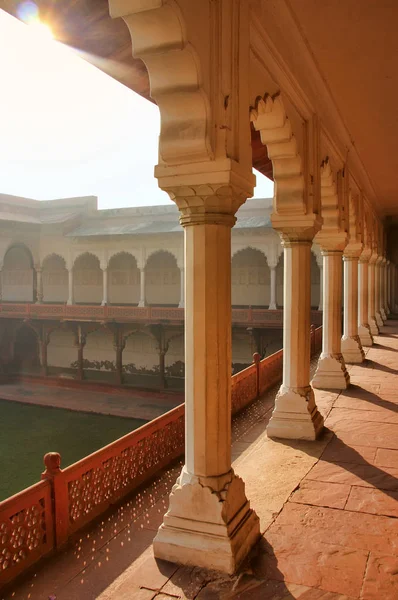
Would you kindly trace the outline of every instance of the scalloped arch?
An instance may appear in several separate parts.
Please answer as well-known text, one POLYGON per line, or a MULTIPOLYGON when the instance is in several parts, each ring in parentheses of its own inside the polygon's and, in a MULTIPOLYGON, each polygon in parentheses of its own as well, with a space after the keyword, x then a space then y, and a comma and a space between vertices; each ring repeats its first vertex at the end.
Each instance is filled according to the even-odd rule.
POLYGON ((54 252, 48 254, 42 259, 41 263, 42 269, 44 268, 46 261, 47 261, 52 258, 56 258, 60 259, 63 263, 65 269, 66 269, 67 261, 65 257, 60 254, 54 252))
POLYGON ((209 160, 212 156, 209 134, 210 111, 208 98, 203 88, 198 56, 191 44, 187 42, 183 17, 178 6, 171 0, 109 0, 110 13, 113 18, 122 17, 128 27, 132 40, 133 56, 142 59, 148 69, 150 80, 151 97, 157 102, 161 116, 161 131, 159 141, 159 151, 164 162, 169 165, 209 160))
POLYGON ((134 259, 135 262, 138 269, 139 260, 138 255, 136 256, 133 252, 126 250, 118 250, 112 252, 108 254, 108 269, 111 264, 111 260, 112 261, 123 255, 125 255, 129 256, 134 259))
POLYGON ((101 265, 101 258, 99 254, 98 254, 94 251, 89 251, 85 250, 85 251, 80 252, 75 255, 73 261, 73 268, 75 268, 76 262, 82 257, 86 255, 91 256, 97 259, 99 263, 99 269, 101 265))
POLYGON ((331 166, 330 160, 327 156, 321 163, 320 173, 321 193, 321 202, 323 222, 322 230, 325 231, 329 230, 338 231, 341 227, 341 216, 338 191, 335 176, 331 166))
POLYGON ((267 256, 265 250, 256 246, 256 245, 249 244, 247 245, 243 245, 238 247, 234 249, 231 256, 231 261, 238 254, 244 251, 248 250, 252 250, 260 253, 265 257, 263 258, 267 259, 267 256))
POLYGON ((268 156, 272 162, 275 186, 274 190, 274 209, 279 215, 306 214, 305 185, 302 161, 298 148, 297 140, 292 130, 291 123, 288 118, 280 93, 274 96, 266 95, 256 99, 255 106, 250 108, 250 119, 256 131, 260 131, 261 141, 267 148, 268 156))
POLYGON ((177 268, 179 263, 179 259, 178 255, 171 250, 161 249, 155 249, 150 252, 147 256, 145 262, 145 269, 147 266, 148 262, 150 258, 157 254, 166 254, 171 256, 175 259, 176 265, 177 268))

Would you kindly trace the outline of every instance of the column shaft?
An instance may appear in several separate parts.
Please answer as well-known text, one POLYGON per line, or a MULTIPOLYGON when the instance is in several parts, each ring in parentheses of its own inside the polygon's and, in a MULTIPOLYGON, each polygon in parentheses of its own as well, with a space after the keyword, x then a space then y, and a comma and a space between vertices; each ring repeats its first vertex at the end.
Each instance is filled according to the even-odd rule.
POLYGON ((375 268, 376 266, 374 261, 369 263, 368 274, 368 320, 372 336, 379 334, 379 330, 378 325, 376 321, 375 308, 375 268))
POLYGON ((269 310, 276 310, 276 267, 272 266, 271 268, 270 266, 270 295, 269 310))
POLYGON ((375 265, 375 282, 374 286, 375 304, 375 317, 378 328, 382 327, 384 323, 381 313, 380 293, 381 269, 380 263, 378 259, 375 265))
POLYGON ((390 262, 386 261, 384 268, 384 306, 386 314, 386 318, 391 312, 390 307, 389 286, 389 270, 390 262))
POLYGON ((311 279, 311 241, 289 242, 285 241, 284 246, 284 314, 283 345, 284 350, 283 365, 283 382, 276 398, 275 407, 273 414, 267 429, 268 436, 295 439, 315 439, 323 427, 323 419, 316 407, 313 390, 310 385, 310 371, 311 279))
POLYGON ((123 353, 124 345, 123 345, 119 343, 114 346, 116 355, 116 365, 115 363, 116 371, 116 382, 119 386, 123 384, 123 364, 122 357, 123 353))
POLYGON ((323 309, 323 265, 322 265, 319 267, 320 271, 320 283, 319 302, 318 311, 322 311, 323 309))
POLYGON ((312 385, 317 388, 346 389, 350 382, 349 377, 341 351, 342 299, 342 251, 338 250, 322 251, 323 259, 323 286, 324 290, 323 309, 323 336, 322 351, 312 385))
POLYGON ((358 272, 358 332, 362 346, 373 346, 373 339, 368 320, 368 269, 369 265, 368 258, 359 259, 358 272))
POLYGON ((102 269, 103 275, 103 297, 101 305, 105 307, 108 303, 108 270, 109 269, 106 268, 102 269))
POLYGON ((41 372, 42 376, 47 376, 48 369, 47 352, 48 345, 47 340, 43 339, 45 340, 40 340, 40 344, 41 364, 41 372))
POLYGON ((341 342, 341 349, 345 361, 351 363, 362 363, 365 357, 358 333, 358 257, 343 256, 344 270, 344 321, 343 336, 341 342))
POLYGON ((42 282, 42 273, 41 269, 37 268, 36 271, 36 303, 39 304, 41 303, 43 299, 42 282))
POLYGON ((231 226, 235 219, 230 215, 210 215, 208 223, 206 214, 181 217, 185 233, 185 464, 170 497, 169 509, 154 541, 154 552, 156 557, 179 563, 209 566, 230 572, 235 570, 259 536, 259 521, 246 499, 243 481, 234 474, 231 465, 231 226))
POLYGON ((146 303, 145 284, 145 268, 141 268, 140 271, 140 299, 138 305, 140 307, 145 307, 146 303))
POLYGON ((72 268, 68 270, 68 296, 67 305, 73 305, 74 303, 74 289, 73 274, 73 268, 72 268))

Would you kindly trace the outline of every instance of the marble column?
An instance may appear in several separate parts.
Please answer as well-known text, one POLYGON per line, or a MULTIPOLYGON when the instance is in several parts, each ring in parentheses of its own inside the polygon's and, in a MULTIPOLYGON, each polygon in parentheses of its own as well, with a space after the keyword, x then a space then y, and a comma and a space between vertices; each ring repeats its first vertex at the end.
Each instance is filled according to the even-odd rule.
POLYGON ((386 298, 386 259, 387 258, 383 257, 380 267, 380 310, 382 318, 384 322, 387 320, 386 298))
POLYGON ((386 321, 387 317, 384 306, 384 286, 385 258, 381 257, 379 264, 379 312, 383 323, 386 321))
POLYGON ((341 349, 344 360, 348 363, 362 363, 365 358, 365 356, 358 333, 358 269, 359 255, 343 255, 344 273, 344 309, 343 332, 341 343, 341 349))
POLYGON ((320 274, 320 281, 319 302, 318 311, 322 311, 323 309, 323 261, 322 256, 320 261, 319 262, 317 257, 317 263, 319 268, 320 274))
POLYGON ((82 332, 80 325, 78 328, 78 334, 77 347, 78 351, 77 366, 77 377, 80 381, 84 379, 84 347, 86 343, 86 334, 82 332))
POLYGON ((276 305, 276 266, 271 264, 270 269, 270 300, 268 309, 271 310, 276 310, 277 306, 276 305))
POLYGON ((378 325, 376 320, 375 309, 375 269, 377 256, 376 254, 372 254, 369 261, 368 274, 368 321, 370 329, 372 336, 379 335, 379 330, 378 325))
POLYGON ((386 260, 385 264, 384 273, 384 288, 385 304, 385 308, 386 316, 389 317, 387 316, 391 313, 390 304, 389 283, 390 261, 386 260))
POLYGON ((388 298, 388 302, 390 314, 393 312, 393 308, 392 291, 392 281, 393 265, 391 261, 388 261, 387 274, 388 298))
MULTIPOLYGON (((153 543, 155 557, 182 564, 205 566, 233 573, 260 536, 259 521, 246 498, 244 483, 234 472, 231 465, 231 228, 235 221, 234 213, 224 212, 235 200, 226 196, 228 187, 224 185, 222 198, 213 195, 199 213, 196 203, 189 207, 190 197, 176 200, 181 212, 180 222, 184 228, 185 244, 185 465, 170 495, 169 509, 153 543)), ((201 190, 211 189, 202 185, 201 190)))
POLYGON ((359 259, 358 272, 358 333, 362 346, 373 346, 373 339, 368 320, 368 278, 369 256, 368 252, 364 251, 359 259))
POLYGON ((284 250, 284 278, 283 347, 284 351, 283 362, 283 381, 275 401, 275 407, 267 429, 268 436, 278 438, 315 440, 323 428, 323 418, 319 412, 315 403, 314 393, 310 385, 310 358, 311 292, 311 240, 290 240, 282 236, 282 243, 284 250))
POLYGON ((322 351, 314 378, 312 382, 313 387, 324 389, 346 389, 350 382, 349 376, 341 350, 342 292, 342 250, 322 249, 323 259, 323 328, 322 351))
POLYGON ((380 282, 381 284, 381 263, 382 257, 378 256, 375 265, 375 285, 374 289, 375 297, 375 317, 377 325, 379 329, 384 325, 384 323, 381 312, 380 299, 381 292, 380 291, 381 287, 380 282))
POLYGON ((123 351, 125 347, 125 343, 121 335, 114 345, 116 362, 115 364, 116 368, 115 372, 116 384, 121 386, 123 383, 123 351))
POLYGON ((73 268, 69 269, 68 270, 68 296, 67 305, 73 305, 74 303, 74 291, 73 272, 73 268))
POLYGON ((105 268, 102 268, 103 276, 103 298, 101 304, 102 306, 106 306, 108 303, 108 271, 107 267, 103 267, 105 268))
POLYGON ((140 297, 138 305, 138 307, 145 307, 146 305, 145 281, 145 266, 144 268, 140 268, 140 297))
POLYGON ((43 300, 43 296, 42 277, 42 272, 41 268, 36 268, 36 304, 41 304, 43 300))
POLYGON ((184 268, 180 266, 180 299, 178 307, 180 308, 184 308, 185 304, 185 300, 184 298, 185 294, 184 290, 185 286, 184 285, 185 281, 184 268))

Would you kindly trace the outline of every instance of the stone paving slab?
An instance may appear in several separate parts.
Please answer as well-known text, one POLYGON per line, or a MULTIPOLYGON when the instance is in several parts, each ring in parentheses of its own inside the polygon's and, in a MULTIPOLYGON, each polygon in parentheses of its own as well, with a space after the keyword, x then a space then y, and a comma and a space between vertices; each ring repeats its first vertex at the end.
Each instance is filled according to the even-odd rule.
POLYGON ((45 600, 53 592, 58 600, 164 600, 168 599, 211 600, 397 600, 398 596, 398 437, 395 356, 398 349, 398 321, 389 321, 373 348, 367 350, 368 365, 349 367, 356 385, 340 393, 316 391, 316 398, 326 419, 326 432, 322 439, 313 443, 276 441, 267 439, 265 430, 270 414, 274 391, 253 405, 235 420, 233 426, 233 447, 234 467, 246 482, 247 493, 253 507, 261 517, 263 536, 236 577, 190 567, 182 567, 154 559, 151 543, 168 503, 168 497, 178 466, 157 479, 156 490, 139 499, 130 498, 102 527, 92 526, 88 533, 73 542, 62 560, 76 562, 66 577, 50 562, 33 577, 5 596, 4 600, 45 600))
POLYGON ((110 391, 93 391, 82 389, 60 387, 23 382, 25 383, 14 383, 0 384, 0 398, 23 403, 62 408, 76 411, 140 419, 150 421, 184 402, 182 394, 167 394, 137 390, 123 390, 123 394, 110 391))

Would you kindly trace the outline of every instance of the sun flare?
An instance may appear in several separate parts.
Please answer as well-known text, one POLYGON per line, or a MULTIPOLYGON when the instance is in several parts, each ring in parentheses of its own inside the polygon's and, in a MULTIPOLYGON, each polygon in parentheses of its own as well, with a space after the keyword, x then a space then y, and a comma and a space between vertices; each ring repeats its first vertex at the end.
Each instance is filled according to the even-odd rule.
POLYGON ((54 35, 51 29, 48 25, 44 23, 39 20, 36 20, 29 25, 31 31, 35 33, 34 34, 38 36, 42 39, 54 39, 54 35))

